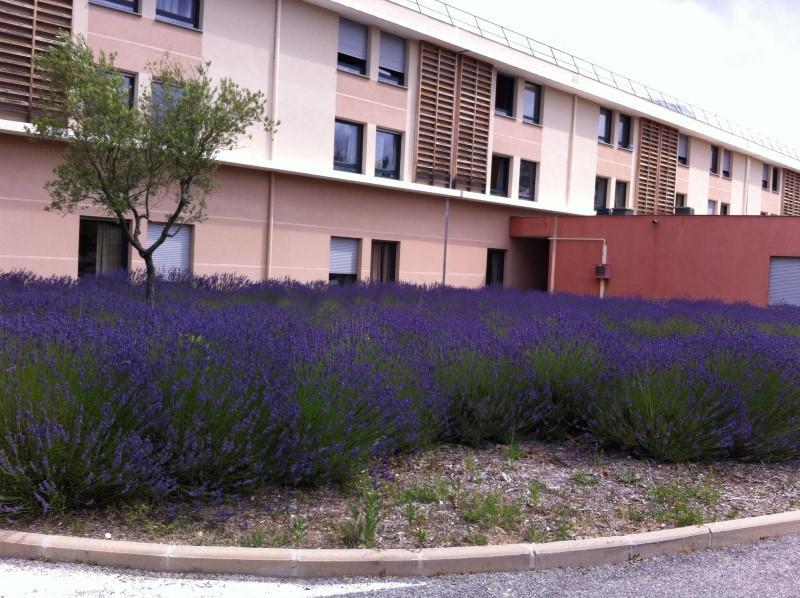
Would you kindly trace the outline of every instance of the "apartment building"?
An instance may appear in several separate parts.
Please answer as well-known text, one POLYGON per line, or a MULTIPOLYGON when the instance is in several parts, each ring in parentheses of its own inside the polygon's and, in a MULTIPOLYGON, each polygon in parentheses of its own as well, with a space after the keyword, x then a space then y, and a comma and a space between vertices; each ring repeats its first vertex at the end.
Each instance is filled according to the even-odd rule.
MULTIPOLYGON (((237 150, 220 155, 219 191, 209 198, 207 221, 183 228, 156 253, 158 265, 203 274, 230 272, 257 279, 402 281, 475 287, 487 284, 558 290, 550 268, 559 232, 548 228, 542 235, 510 234, 514 219, 585 216, 587 227, 618 215, 800 215, 800 153, 607 70, 433 0, 252 0, 0 0, 0 270, 25 269, 41 274, 75 276, 144 265, 126 246, 116 225, 90 209, 64 216, 44 211, 49 199, 43 187, 59 159, 60 146, 29 143, 25 125, 36 115, 42 83, 32 66, 32 56, 47 49, 60 29, 85 35, 93 49, 116 53, 116 63, 129 82, 132 101, 152 83, 147 66, 166 52, 189 65, 211 60, 212 76, 226 76, 267 96, 270 115, 282 124, 274 137, 255 129, 237 150)), ((164 225, 153 221, 146 234, 154 238, 164 225)), ((613 295, 614 281, 601 286, 613 295)), ((784 251, 800 257, 800 247, 784 251)))

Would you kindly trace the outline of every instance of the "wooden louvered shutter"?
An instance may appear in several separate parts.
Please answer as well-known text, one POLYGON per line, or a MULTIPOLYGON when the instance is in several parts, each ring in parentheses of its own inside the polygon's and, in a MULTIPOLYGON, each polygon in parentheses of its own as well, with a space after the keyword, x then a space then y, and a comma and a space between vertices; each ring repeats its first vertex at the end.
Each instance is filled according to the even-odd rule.
POLYGON ((800 174, 791 170, 783 169, 783 180, 782 199, 781 214, 789 216, 800 216, 800 174))
POLYGON ((490 128, 492 84, 493 72, 490 64, 462 55, 459 59, 458 118, 456 152, 453 170, 454 175, 453 184, 454 188, 483 193, 485 189, 488 164, 489 132, 490 128))
POLYGON ((647 119, 641 119, 640 132, 639 155, 637 173, 636 211, 640 214, 669 214, 674 212, 674 206, 679 135, 678 130, 647 119))
POLYGON ((451 170, 453 154, 457 56, 455 52, 423 42, 420 46, 420 65, 416 157, 416 182, 448 187, 451 183, 451 170))
POLYGON ((34 58, 47 51, 53 44, 59 31, 71 31, 72 13, 72 0, 0 0, 0 112, 12 112, 25 114, 28 119, 42 112, 47 98, 47 82, 34 67, 34 58))

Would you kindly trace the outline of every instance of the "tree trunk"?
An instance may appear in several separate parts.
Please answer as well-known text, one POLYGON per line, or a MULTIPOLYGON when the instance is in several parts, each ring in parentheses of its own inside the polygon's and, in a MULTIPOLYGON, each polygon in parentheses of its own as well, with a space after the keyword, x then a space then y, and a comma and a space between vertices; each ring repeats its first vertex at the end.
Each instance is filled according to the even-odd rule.
POLYGON ((156 274, 156 271, 153 262, 152 252, 143 256, 146 267, 146 302, 148 306, 152 308, 155 307, 156 274))

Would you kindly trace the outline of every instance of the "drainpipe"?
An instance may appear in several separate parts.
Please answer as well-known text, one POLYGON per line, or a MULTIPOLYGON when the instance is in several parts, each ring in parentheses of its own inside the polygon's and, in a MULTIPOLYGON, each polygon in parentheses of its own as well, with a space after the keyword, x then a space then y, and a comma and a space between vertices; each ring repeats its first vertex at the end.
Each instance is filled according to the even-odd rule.
POLYGON ((266 267, 266 279, 271 279, 271 267, 273 250, 274 210, 276 187, 275 182, 276 174, 273 170, 269 175, 268 205, 267 206, 267 244, 266 267))
POLYGON ((443 254, 442 281, 442 285, 446 284, 447 255, 448 241, 449 217, 450 198, 448 196, 445 202, 444 225, 443 254))
MULTIPOLYGON (((273 122, 277 120, 278 110, 278 87, 279 69, 280 39, 281 29, 280 25, 282 14, 282 0, 276 0, 275 7, 275 28, 273 46, 273 59, 271 89, 271 101, 269 107, 269 115, 273 122)), ((275 135, 271 134, 269 142, 269 158, 275 160, 277 151, 275 135)))
MULTIPOLYGON (((554 236, 547 239, 553 243, 551 254, 551 263, 552 267, 550 273, 550 292, 555 292, 555 258, 556 242, 560 241, 581 242, 602 242, 601 255, 601 264, 607 265, 607 240, 603 238, 562 237, 554 236)), ((600 284, 599 295, 600 299, 604 298, 605 292, 605 279, 600 279, 600 284)), ((557 228, 555 232, 557 235, 557 228)))

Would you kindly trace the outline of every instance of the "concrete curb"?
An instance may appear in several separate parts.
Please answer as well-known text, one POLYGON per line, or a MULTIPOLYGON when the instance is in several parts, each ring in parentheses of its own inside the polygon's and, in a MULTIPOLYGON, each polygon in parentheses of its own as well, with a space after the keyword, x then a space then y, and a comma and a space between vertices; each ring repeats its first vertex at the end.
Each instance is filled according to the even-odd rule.
POLYGON ((422 549, 417 551, 400 549, 383 550, 291 549, 185 546, 91 539, 0 530, 0 557, 79 563, 167 572, 234 574, 297 578, 353 576, 420 576, 488 572, 502 572, 565 567, 586 567, 669 554, 676 554, 742 543, 790 534, 800 534, 800 510, 785 513, 637 534, 548 543, 422 549))

